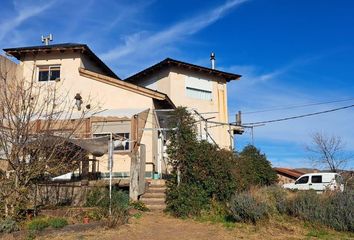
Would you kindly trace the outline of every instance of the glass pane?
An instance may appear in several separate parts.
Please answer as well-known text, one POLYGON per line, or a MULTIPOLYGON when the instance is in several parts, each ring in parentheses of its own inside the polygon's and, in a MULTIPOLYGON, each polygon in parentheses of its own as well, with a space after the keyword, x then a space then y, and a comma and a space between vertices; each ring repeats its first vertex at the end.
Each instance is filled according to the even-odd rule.
POLYGON ((39 76, 38 81, 48 81, 48 77, 49 71, 47 70, 41 70, 40 68, 39 72, 39 76))
POLYGON ((301 178, 295 183, 300 184, 304 184, 308 182, 309 177, 307 176, 301 178))
POLYGON ((51 68, 50 73, 50 80, 53 80, 60 79, 60 68, 58 67, 54 67, 56 68, 51 68))
POLYGON ((318 175, 319 176, 312 176, 312 183, 322 183, 322 176, 318 175))

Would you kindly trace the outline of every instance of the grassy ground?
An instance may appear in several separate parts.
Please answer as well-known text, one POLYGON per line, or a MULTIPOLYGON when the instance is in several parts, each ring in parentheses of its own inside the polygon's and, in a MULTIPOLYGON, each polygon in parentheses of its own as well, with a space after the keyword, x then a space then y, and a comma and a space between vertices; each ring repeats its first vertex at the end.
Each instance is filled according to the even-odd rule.
POLYGON ((162 213, 152 213, 151 212, 137 215, 131 219, 130 223, 122 226, 116 229, 96 229, 83 232, 65 232, 61 231, 51 235, 38 238, 39 239, 49 239, 53 240, 70 239, 93 239, 95 240, 100 239, 107 240, 120 239, 129 240, 152 239, 158 240, 161 239, 221 239, 279 239, 354 239, 354 233, 337 232, 326 228, 304 223, 298 220, 291 218, 285 218, 281 217, 269 220, 256 225, 241 223, 232 223, 218 219, 210 219, 202 218, 197 220, 185 219, 185 220, 173 218, 162 213))

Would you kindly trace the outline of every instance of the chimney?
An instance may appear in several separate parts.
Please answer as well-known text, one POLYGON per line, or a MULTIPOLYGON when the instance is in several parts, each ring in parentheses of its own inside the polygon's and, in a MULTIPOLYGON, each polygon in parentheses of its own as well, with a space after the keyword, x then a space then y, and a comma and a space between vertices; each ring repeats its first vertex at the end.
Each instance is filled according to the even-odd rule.
POLYGON ((213 52, 211 52, 210 57, 211 65, 211 69, 215 69, 215 53, 213 52))
POLYGON ((241 113, 241 111, 238 111, 237 115, 236 113, 236 124, 237 126, 241 126, 242 122, 241 113))

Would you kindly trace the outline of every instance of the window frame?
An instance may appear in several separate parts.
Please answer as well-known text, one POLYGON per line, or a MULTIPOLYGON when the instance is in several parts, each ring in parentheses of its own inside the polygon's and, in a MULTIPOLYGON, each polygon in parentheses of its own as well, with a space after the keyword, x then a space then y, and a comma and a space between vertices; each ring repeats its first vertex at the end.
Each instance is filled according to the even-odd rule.
POLYGON ((208 90, 200 89, 186 86, 185 89, 185 93, 187 97, 199 100, 206 101, 213 101, 213 98, 212 91, 208 90), (206 99, 195 97, 189 95, 188 91, 192 91, 201 93, 210 94, 210 98, 206 99))
POLYGON ((62 67, 61 69, 61 64, 53 64, 51 65, 39 65, 35 66, 37 67, 37 81, 40 82, 56 82, 57 80, 58 79, 60 80, 61 78, 61 73, 62 67), (46 68, 44 67, 48 67, 48 75, 47 80, 40 80, 40 68, 46 68), (54 79, 51 79, 51 68, 58 68, 59 66, 59 78, 54 79))
MULTIPOLYGON (((127 133, 128 137, 128 141, 125 146, 123 150, 115 149, 113 149, 113 152, 116 153, 124 153, 131 152, 131 144, 129 140, 130 138, 130 132, 119 132, 121 133, 115 132, 117 133, 112 133, 114 137, 114 135, 123 135, 124 138, 126 138, 125 136, 127 133), (127 145, 128 145, 128 149, 125 148, 126 146, 127 145)), ((105 132, 101 133, 94 133, 92 134, 92 138, 104 137, 107 136, 109 137, 110 135, 110 133, 106 133, 105 132)), ((114 139, 113 142, 115 141, 114 139)))

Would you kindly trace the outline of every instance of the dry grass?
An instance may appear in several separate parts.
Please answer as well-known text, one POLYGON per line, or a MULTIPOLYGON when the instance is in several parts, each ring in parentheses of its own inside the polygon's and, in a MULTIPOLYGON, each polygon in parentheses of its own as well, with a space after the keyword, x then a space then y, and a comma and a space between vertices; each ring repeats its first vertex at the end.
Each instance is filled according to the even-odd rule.
POLYGON ((265 239, 354 239, 354 233, 348 233, 338 232, 328 229, 304 224, 304 223, 293 218, 283 218, 285 217, 273 218, 255 225, 240 223, 233 223, 226 226, 220 223, 202 222, 189 219, 183 220, 174 218, 161 213, 156 213, 150 212, 148 213, 143 213, 142 217, 132 219, 129 224, 123 225, 116 229, 97 229, 84 232, 67 232, 61 231, 49 236, 38 238, 39 239, 49 239, 53 240, 70 239, 101 239, 105 240, 122 239, 129 240, 152 239, 158 240, 161 239, 218 239, 258 239, 256 240, 265 239))

